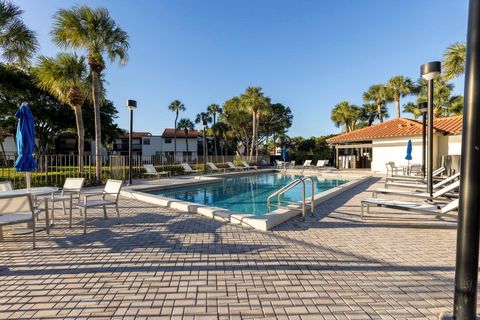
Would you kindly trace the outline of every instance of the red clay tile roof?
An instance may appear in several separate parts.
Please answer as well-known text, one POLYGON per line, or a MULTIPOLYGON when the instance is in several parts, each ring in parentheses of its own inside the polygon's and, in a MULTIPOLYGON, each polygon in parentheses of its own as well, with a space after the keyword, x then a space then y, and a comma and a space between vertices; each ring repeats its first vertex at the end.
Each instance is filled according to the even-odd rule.
MULTIPOLYGON (((135 138, 139 138, 149 136, 153 135, 149 132, 133 132, 132 137, 135 138)), ((129 138, 129 132, 126 132, 118 137, 121 139, 124 138, 129 138)))
MULTIPOLYGON (((164 138, 174 138, 175 136, 175 130, 172 128, 166 128, 162 134, 163 139, 164 138)), ((198 131, 196 130, 191 130, 193 131, 188 131, 188 138, 197 138, 198 136, 198 131)), ((184 130, 177 130, 177 138, 181 138, 185 139, 185 134, 184 130)))
MULTIPOLYGON (((392 120, 356 130, 351 132, 341 134, 326 140, 329 143, 337 143, 355 141, 361 141, 370 140, 378 138, 397 137, 406 136, 421 135, 422 131, 422 123, 416 120, 404 118, 397 118, 392 120)), ((434 132, 438 132, 446 134, 457 134, 461 132, 462 124, 462 116, 453 116, 455 117, 440 118, 434 119, 434 132)))

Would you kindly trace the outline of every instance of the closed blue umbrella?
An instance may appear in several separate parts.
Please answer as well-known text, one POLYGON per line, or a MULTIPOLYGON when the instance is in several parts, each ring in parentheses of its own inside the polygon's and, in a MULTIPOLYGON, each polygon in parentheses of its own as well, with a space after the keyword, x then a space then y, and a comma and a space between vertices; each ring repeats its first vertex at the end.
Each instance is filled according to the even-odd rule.
POLYGON ((30 172, 36 169, 37 165, 36 161, 33 156, 35 141, 34 119, 30 109, 26 103, 22 103, 22 104, 14 116, 18 119, 16 138, 18 157, 15 162, 14 166, 17 172, 27 172, 27 188, 30 188, 30 172))
POLYGON ((409 161, 412 160, 412 141, 410 140, 408 140, 407 147, 407 153, 405 159, 409 161))
POLYGON ((283 161, 286 161, 287 155, 287 150, 285 146, 283 147, 282 148, 282 157, 283 161))

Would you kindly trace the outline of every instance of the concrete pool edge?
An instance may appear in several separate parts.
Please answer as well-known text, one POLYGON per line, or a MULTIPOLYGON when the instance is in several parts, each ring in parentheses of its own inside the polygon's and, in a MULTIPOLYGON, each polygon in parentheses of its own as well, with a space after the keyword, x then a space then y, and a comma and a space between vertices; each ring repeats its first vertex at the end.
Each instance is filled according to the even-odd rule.
MULTIPOLYGON (((230 211, 226 209, 199 204, 147 193, 145 192, 156 188, 150 185, 149 187, 131 188, 122 191, 121 195, 129 198, 148 203, 193 213, 200 214, 209 218, 253 228, 258 230, 267 231, 279 224, 284 222, 300 214, 299 210, 300 204, 283 208, 279 208, 262 216, 257 216, 253 214, 238 213, 230 211)), ((314 195, 314 207, 362 183, 372 177, 367 175, 366 176, 351 178, 351 181, 334 188, 325 191, 314 195)), ((189 186, 215 182, 218 179, 199 179, 199 183, 187 183, 189 186)), ((180 182, 172 187, 176 188, 186 185, 180 182)), ((334 177, 339 179, 342 178, 348 179, 348 176, 334 177)), ((309 198, 306 203, 309 207, 311 202, 309 198)))

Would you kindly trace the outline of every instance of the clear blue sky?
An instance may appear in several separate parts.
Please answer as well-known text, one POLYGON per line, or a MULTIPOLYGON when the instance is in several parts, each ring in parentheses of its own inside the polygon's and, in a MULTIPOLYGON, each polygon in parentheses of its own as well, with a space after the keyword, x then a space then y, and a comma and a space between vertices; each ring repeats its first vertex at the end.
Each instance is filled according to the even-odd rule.
MULTIPOLYGON (((108 96, 120 110, 118 122, 122 128, 128 128, 128 114, 125 106, 125 99, 137 99, 139 108, 135 115, 135 131, 149 131, 155 134, 161 133, 165 127, 173 127, 174 115, 166 109, 172 100, 180 99, 188 110, 180 116, 192 118, 212 103, 221 104, 230 97, 241 94, 248 85, 261 86, 269 97, 292 108, 295 119, 289 135, 316 136, 338 132, 330 120, 330 110, 337 103, 344 100, 361 105, 362 93, 372 84, 386 81, 393 75, 401 74, 418 79, 420 64, 441 58, 446 46, 466 38, 467 0, 407 0, 403 1, 367 0, 306 1, 258 0, 227 1, 221 0, 173 0, 167 1, 147 0, 137 1, 117 0, 113 1, 49 0, 14 0, 25 12, 24 18, 27 24, 38 33, 42 54, 53 55, 58 51, 49 36, 53 15, 60 8, 67 8, 77 4, 86 4, 93 7, 103 6, 109 9, 111 15, 130 36, 130 58, 126 66, 108 65, 106 73, 108 96)), ((455 81, 457 93, 463 93, 463 78, 455 81)), ((393 103, 389 112, 394 115, 393 103)))

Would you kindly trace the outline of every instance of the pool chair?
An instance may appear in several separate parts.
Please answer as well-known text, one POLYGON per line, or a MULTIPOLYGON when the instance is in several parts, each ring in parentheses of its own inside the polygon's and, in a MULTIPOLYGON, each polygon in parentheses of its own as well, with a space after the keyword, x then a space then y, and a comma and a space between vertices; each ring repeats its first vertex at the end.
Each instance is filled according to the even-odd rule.
POLYGON ((212 162, 207 162, 207 166, 209 167, 210 171, 217 172, 221 172, 223 171, 224 173, 224 170, 219 168, 212 162))
POLYGON ((156 176, 158 180, 162 176, 170 177, 170 171, 157 171, 155 167, 151 164, 144 164, 144 167, 146 171, 145 173, 146 175, 155 176, 156 176))
POLYGON ((2 181, 4 182, 0 182, 0 192, 12 191, 13 189, 12 185, 10 181, 2 181))
POLYGON ((399 190, 391 189, 377 189, 372 191, 372 195, 375 199, 379 194, 402 196, 419 198, 428 199, 436 199, 442 197, 458 197, 458 194, 454 194, 455 190, 459 188, 460 184, 460 180, 458 180, 444 187, 433 193, 430 198, 430 194, 422 191, 399 190))
POLYGON ((391 161, 390 161, 386 163, 385 164, 387 172, 386 174, 388 178, 389 175, 391 176, 395 175, 399 173, 403 174, 404 172, 404 168, 395 166, 395 162, 391 161))
POLYGON ((247 169, 251 169, 256 170, 259 168, 256 166, 250 166, 246 161, 242 160, 241 162, 243 166, 247 169))
POLYGON ((312 161, 313 160, 305 160, 302 166, 302 174, 303 172, 306 168, 307 168, 311 167, 312 161))
POLYGON ((52 202, 52 222, 54 219, 55 203, 61 202, 64 214, 66 214, 66 206, 65 204, 67 200, 69 204, 69 226, 71 229, 72 223, 72 216, 73 205, 74 199, 77 205, 80 200, 82 190, 84 184, 85 178, 67 178, 62 188, 57 192, 52 195, 50 200, 46 199, 44 200, 52 202))
POLYGON ((84 226, 84 234, 86 234, 87 226, 87 208, 101 207, 103 208, 104 218, 107 219, 107 206, 114 206, 117 214, 117 218, 120 223, 120 216, 118 208, 118 202, 123 182, 124 181, 119 180, 115 180, 109 179, 106 183, 103 192, 89 193, 84 195, 84 200, 82 201, 80 200, 78 205, 82 212, 83 210, 84 226))
MULTIPOLYGON (((390 181, 385 183, 385 188, 392 187, 392 186, 397 187, 402 187, 416 189, 426 189, 427 185, 424 183, 418 183, 396 182, 392 182, 390 181)), ((456 173, 456 174, 444 179, 437 183, 433 185, 433 189, 439 189, 459 179, 460 175, 460 173, 456 173)))
MULTIPOLYGON (((426 183, 426 178, 422 176, 418 176, 400 175, 394 175, 392 176, 388 176, 386 177, 386 181, 397 181, 414 182, 426 183)), ((446 171, 445 167, 440 167, 432 172, 432 177, 436 177, 440 175, 446 171)))
POLYGON ((368 198, 361 201, 361 218, 364 219, 365 212, 369 213, 370 206, 382 207, 387 208, 427 214, 434 214, 438 216, 444 215, 450 212, 458 209, 459 199, 452 200, 452 201, 446 204, 431 204, 424 202, 409 202, 405 201, 391 200, 375 198, 368 198))
POLYGON ((275 164, 277 169, 284 169, 286 165, 286 162, 278 160, 275 160, 275 164))
MULTIPOLYGON (((36 230, 35 219, 39 212, 34 209, 33 201, 30 194, 25 194, 11 195, 13 194, 3 195, 0 192, 0 240, 3 240, 3 232, 2 227, 8 225, 28 223, 32 223, 32 236, 33 250, 36 246, 36 230)), ((49 228, 48 217, 47 218, 47 232, 49 232, 49 228)))
POLYGON ((288 162, 288 168, 292 169, 295 168, 296 162, 294 159, 293 162, 292 160, 289 164, 288 162))
POLYGON ((181 166, 184 172, 187 173, 198 173, 202 172, 200 170, 196 170, 192 169, 190 165, 187 163, 181 163, 181 166))
POLYGON ((244 167, 239 167, 234 164, 235 163, 228 161, 230 162, 226 162, 226 163, 229 167, 230 169, 235 170, 243 170, 241 171, 248 169, 244 167))

